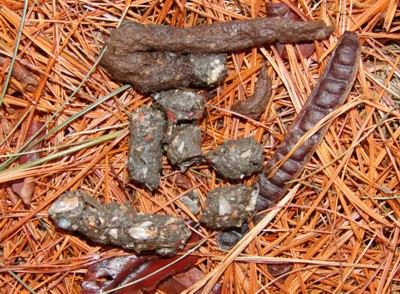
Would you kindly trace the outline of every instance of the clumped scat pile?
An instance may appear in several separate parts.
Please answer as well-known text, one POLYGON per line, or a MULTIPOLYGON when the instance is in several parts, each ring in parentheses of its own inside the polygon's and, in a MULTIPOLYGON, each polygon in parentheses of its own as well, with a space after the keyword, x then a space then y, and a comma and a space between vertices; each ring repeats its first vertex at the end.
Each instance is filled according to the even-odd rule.
MULTIPOLYGON (((181 29, 160 25, 144 25, 128 21, 113 31, 100 64, 118 81, 130 83, 138 92, 152 93, 154 106, 140 108, 131 114, 128 168, 132 180, 153 190, 157 187, 160 178, 163 146, 170 163, 184 171, 191 165, 199 163, 204 159, 201 149, 201 133, 196 123, 202 116, 204 105, 200 95, 184 88, 208 88, 217 86, 227 75, 225 53, 240 51, 277 42, 290 43, 324 39, 333 32, 333 27, 326 26, 322 21, 306 22, 275 18, 261 18, 247 21, 234 21, 181 29)), ((182 220, 173 216, 140 214, 121 204, 110 204, 102 205, 84 193, 65 193, 49 208, 49 213, 55 224, 62 229, 79 231, 95 242, 116 245, 139 252, 152 249, 163 255, 172 255, 186 243, 190 232, 182 220)), ((219 188, 209 193, 201 219, 210 228, 220 228, 239 227, 254 216, 258 195, 258 186, 240 186, 219 188)), ((228 180, 239 180, 261 170, 263 161, 262 148, 253 138, 226 142, 208 155, 208 160, 214 168, 228 180), (230 162, 237 161, 234 166, 230 162)), ((270 83, 265 67, 261 72, 256 91, 249 101, 237 103, 233 110, 251 118, 258 118, 264 111, 271 93, 270 83)))

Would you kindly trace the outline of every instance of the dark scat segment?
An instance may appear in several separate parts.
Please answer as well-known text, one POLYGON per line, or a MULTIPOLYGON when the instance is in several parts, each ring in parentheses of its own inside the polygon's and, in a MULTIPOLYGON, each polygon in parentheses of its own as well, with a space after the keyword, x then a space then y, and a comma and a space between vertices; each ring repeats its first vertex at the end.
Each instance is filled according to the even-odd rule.
MULTIPOLYGON (((285 4, 281 3, 266 3, 267 17, 279 17, 296 20, 300 19, 298 15, 293 11, 292 11, 290 7, 285 4)), ((313 41, 308 42, 303 42, 298 45, 302 57, 307 58, 313 54, 315 50, 315 46, 313 41)), ((287 61, 288 57, 285 46, 279 42, 274 44, 282 58, 287 61)), ((299 58, 300 56, 296 49, 296 57, 299 58)))
POLYGON ((155 25, 153 24, 145 25, 134 22, 126 22, 112 32, 109 42, 107 51, 111 51, 115 55, 123 55, 134 52, 155 51, 165 51, 185 53, 225 53, 237 51, 242 51, 251 48, 272 44, 276 42, 285 43, 296 43, 306 41, 326 39, 333 32, 334 28, 326 26, 321 20, 313 22, 298 21, 276 17, 270 18, 260 18, 249 20, 238 20, 213 24, 189 27, 184 29, 163 25, 155 25))
POLYGON ((116 54, 110 47, 113 45, 109 44, 105 53, 100 62, 101 66, 115 79, 123 83, 128 83, 132 85, 134 89, 142 93, 149 93, 174 89, 191 87, 206 88, 215 86, 225 78, 227 74, 226 67, 226 54, 195 55, 193 54, 179 54, 171 52, 135 52, 123 54, 116 54))
POLYGON ((328 129, 328 125, 321 128, 316 132, 299 147, 287 161, 282 164, 278 170, 271 167, 289 153, 304 134, 311 129, 324 117, 340 106, 349 94, 355 79, 359 64, 360 50, 359 41, 357 35, 351 32, 345 32, 340 40, 329 61, 324 72, 321 77, 313 92, 307 101, 284 141, 278 150, 266 165, 264 173, 260 175, 258 180, 260 188, 260 197, 258 198, 257 211, 263 210, 275 202, 279 200, 290 186, 287 182, 292 181, 296 178, 315 150, 328 129), (271 176, 271 171, 274 172, 271 176))
POLYGON ((272 91, 272 85, 271 81, 268 76, 267 68, 263 67, 260 72, 255 88, 253 95, 249 98, 247 100, 238 102, 231 107, 231 110, 238 113, 253 119, 259 118, 265 111, 270 99, 272 91))

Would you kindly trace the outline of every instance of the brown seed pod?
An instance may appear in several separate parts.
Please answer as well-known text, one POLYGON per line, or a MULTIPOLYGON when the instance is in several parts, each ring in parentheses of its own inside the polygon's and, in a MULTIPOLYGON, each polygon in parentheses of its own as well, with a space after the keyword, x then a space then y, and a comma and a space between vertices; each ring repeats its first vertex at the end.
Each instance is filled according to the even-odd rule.
POLYGON ((258 198, 257 209, 259 211, 268 207, 280 199, 290 186, 289 182, 296 179, 324 136, 330 125, 325 125, 316 132, 309 138, 296 150, 292 154, 287 160, 280 164, 279 162, 289 153, 306 132, 313 128, 318 122, 340 106, 348 96, 354 82, 359 65, 360 51, 360 47, 357 34, 350 32, 345 32, 339 41, 319 81, 287 135, 277 152, 272 156, 258 180, 260 188, 260 197, 258 198), (278 168, 274 170, 273 166, 278 163, 278 168))
POLYGON ((253 119, 258 119, 265 111, 269 102, 271 96, 272 90, 272 85, 271 81, 268 76, 267 68, 263 67, 260 72, 255 88, 253 95, 245 101, 240 101, 235 104, 231 107, 231 110, 238 113, 253 119))

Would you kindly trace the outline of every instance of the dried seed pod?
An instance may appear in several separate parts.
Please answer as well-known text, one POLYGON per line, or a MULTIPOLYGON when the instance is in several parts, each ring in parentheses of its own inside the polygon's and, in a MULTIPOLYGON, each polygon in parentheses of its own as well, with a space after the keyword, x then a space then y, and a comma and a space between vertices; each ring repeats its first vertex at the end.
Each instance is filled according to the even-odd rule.
POLYGON ((185 90, 173 89, 175 90, 164 91, 156 93, 152 97, 155 102, 166 112, 168 120, 174 123, 191 121, 196 120, 202 118, 205 107, 205 103, 203 99, 202 95, 190 90, 185 90))
POLYGON ((345 32, 339 41, 320 79, 296 120, 293 124, 281 146, 268 162, 265 168, 265 172, 260 175, 258 182, 260 186, 260 195, 257 205, 257 211, 263 210, 280 199, 290 186, 289 181, 293 181, 299 174, 321 141, 329 127, 329 124, 321 128, 309 138, 284 162, 274 171, 273 166, 286 156, 293 148, 304 134, 312 128, 322 119, 341 105, 348 96, 354 82, 359 65, 360 51, 360 46, 357 34, 350 32, 345 32))
MULTIPOLYGON (((206 88, 213 87, 225 79, 227 74, 226 65, 226 54, 194 55, 196 54, 179 54, 171 52, 135 52, 127 54, 115 54, 108 49, 100 62, 110 75, 119 82, 131 84, 134 89, 142 93, 152 93, 171 89, 184 88, 206 88)), ((113 45, 109 44, 108 48, 113 45)))
POLYGON ((216 150, 206 154, 206 159, 218 173, 228 179, 241 179, 254 173, 262 170, 263 163, 264 159, 263 154, 263 149, 261 145, 255 141, 254 137, 248 137, 248 138, 232 140, 228 140, 216 148, 216 150))
POLYGON ((269 102, 271 96, 272 90, 272 85, 271 81, 268 76, 268 73, 266 67, 263 67, 260 72, 255 88, 253 95, 245 101, 240 101, 235 104, 231 107, 231 110, 238 113, 253 119, 258 119, 265 111, 269 102))
POLYGON ((235 187, 228 186, 216 188, 208 193, 203 212, 201 215, 201 221, 211 228, 215 229, 233 227, 239 227, 253 217, 258 196, 258 186, 251 187, 243 185, 239 185, 235 187))
POLYGON ((137 213, 128 206, 116 203, 106 204, 101 204, 94 199, 83 193, 79 192, 73 193, 66 193, 60 196, 51 206, 48 211, 50 217, 58 228, 71 231, 77 231, 85 235, 92 241, 103 244, 110 244, 138 252, 150 250, 154 250, 161 255, 174 255, 178 250, 183 248, 191 233, 182 219, 176 217, 164 215, 156 215, 137 213))
POLYGON ((161 147, 164 134, 166 127, 166 120, 163 113, 160 111, 150 107, 144 107, 138 109, 132 113, 129 126, 130 134, 128 160, 127 164, 131 179, 140 184, 143 184, 151 190, 156 188, 160 179, 160 172, 162 168, 162 149, 161 147))
POLYGON ((183 29, 165 25, 143 24, 135 22, 125 22, 118 28, 113 31, 107 46, 105 59, 109 55, 120 56, 130 54, 134 52, 159 51, 164 51, 186 53, 225 53, 245 50, 251 48, 268 45, 278 42, 285 43, 297 43, 316 39, 319 40, 324 39, 332 33, 335 28, 326 26, 321 20, 313 22, 298 21, 276 17, 272 18, 260 18, 248 20, 237 20, 219 23, 188 27, 183 29))
POLYGON ((194 125, 189 124, 187 125, 173 126, 171 133, 167 135, 164 141, 165 142, 164 149, 168 158, 172 165, 177 166, 184 172, 190 165, 198 163, 203 159, 203 155, 201 145, 201 132, 200 128, 194 125))

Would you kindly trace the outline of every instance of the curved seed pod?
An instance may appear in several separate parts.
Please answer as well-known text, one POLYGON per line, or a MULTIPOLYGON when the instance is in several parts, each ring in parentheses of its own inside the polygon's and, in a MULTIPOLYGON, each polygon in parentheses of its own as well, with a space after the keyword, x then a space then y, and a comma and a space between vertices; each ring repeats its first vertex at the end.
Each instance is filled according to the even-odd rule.
POLYGON ((270 99, 272 91, 272 85, 271 81, 268 76, 267 68, 263 67, 260 72, 255 88, 253 95, 245 101, 240 101, 235 104, 231 107, 231 110, 248 117, 253 119, 257 119, 264 113, 270 99))
POLYGON ((291 152, 293 148, 305 133, 315 126, 318 122, 341 105, 348 96, 354 82, 359 65, 360 51, 360 46, 357 34, 350 32, 345 32, 339 41, 319 81, 287 135, 283 143, 267 164, 264 171, 260 176, 258 180, 260 188, 260 197, 258 198, 257 209, 259 211, 266 208, 278 200, 287 190, 290 186, 289 181, 293 181, 299 174, 321 141, 329 127, 329 124, 322 127, 309 138, 298 148, 292 154, 289 158, 280 165, 278 162, 291 152), (273 166, 278 163, 278 168, 273 171, 273 166))
POLYGON ((107 48, 105 58, 109 54, 118 56, 134 52, 155 51, 164 51, 186 53, 225 53, 245 50, 251 48, 272 44, 276 42, 287 43, 295 43, 317 39, 318 40, 324 39, 332 33, 335 28, 326 26, 323 21, 307 22, 275 17, 273 18, 260 18, 249 20, 240 20, 197 26, 188 27, 183 29, 164 25, 142 24, 134 22, 126 22, 112 32, 107 48))
POLYGON ((112 244, 129 250, 133 250, 137 252, 152 250, 161 255, 175 255, 178 250, 183 248, 191 233, 182 219, 172 216, 137 213, 128 206, 119 203, 101 204, 95 199, 81 192, 67 193, 60 196, 51 206, 48 211, 51 218, 58 228, 71 231, 77 231, 85 235, 92 241, 103 244, 112 244))

